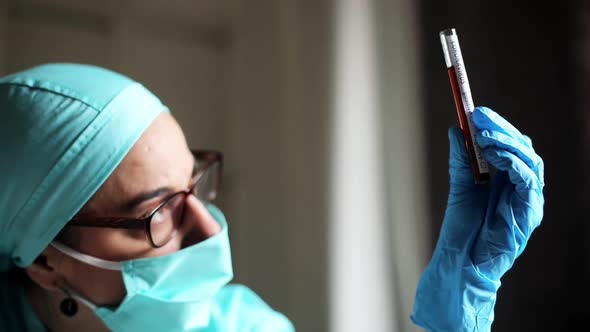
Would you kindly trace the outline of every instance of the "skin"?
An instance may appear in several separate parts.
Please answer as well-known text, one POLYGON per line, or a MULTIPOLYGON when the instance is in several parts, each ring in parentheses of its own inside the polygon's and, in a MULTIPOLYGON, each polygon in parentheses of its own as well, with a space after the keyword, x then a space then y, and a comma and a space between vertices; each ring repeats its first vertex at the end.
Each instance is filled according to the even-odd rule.
MULTIPOLYGON (((193 159, 180 126, 169 113, 161 113, 143 134, 113 173, 79 213, 84 215, 138 217, 145 215, 172 193, 188 189, 193 169, 193 159), (165 192, 140 204, 133 210, 125 210, 124 204, 142 193, 153 191, 159 188, 167 188, 165 192)), ((192 194, 185 199, 184 221, 176 236, 162 248, 153 248, 149 243, 143 231, 107 228, 83 227, 65 227, 58 238, 61 242, 74 249, 85 254, 111 261, 120 261, 137 258, 162 256, 199 242, 219 232, 220 227, 211 216, 203 205, 192 194)), ((76 260, 49 246, 40 254, 46 258, 36 262, 25 270, 32 281, 32 289, 28 293, 34 308, 46 323, 50 318, 43 319, 43 316, 53 316, 45 311, 46 307, 59 308, 52 303, 64 298, 63 289, 69 288, 74 290, 95 304, 101 306, 116 306, 122 301, 126 294, 121 272, 101 269, 76 260)))

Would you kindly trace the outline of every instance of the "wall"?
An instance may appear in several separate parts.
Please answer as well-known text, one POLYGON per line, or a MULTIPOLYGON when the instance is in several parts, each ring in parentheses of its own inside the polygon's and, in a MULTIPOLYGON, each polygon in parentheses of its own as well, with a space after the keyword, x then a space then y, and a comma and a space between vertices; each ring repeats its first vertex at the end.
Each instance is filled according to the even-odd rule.
MULTIPOLYGON (((339 327, 335 322, 363 321, 362 310, 354 317, 329 316, 335 298, 329 298, 330 241, 344 241, 329 236, 330 228, 340 224, 330 213, 330 176, 337 166, 330 164, 334 112, 338 112, 334 96, 335 61, 339 55, 335 54, 336 12, 344 1, 248 0, 166 1, 166 7, 158 0, 142 0, 87 2, 71 0, 0 0, 0 75, 44 62, 55 61, 87 62, 120 71, 143 83, 168 105, 183 127, 190 146, 224 150, 226 164, 223 193, 219 202, 229 220, 236 281, 247 284, 271 305, 291 318, 299 331, 324 331, 339 327)), ((379 133, 373 133, 380 146, 380 166, 385 170, 381 181, 383 210, 382 233, 384 257, 392 259, 386 268, 388 276, 373 276, 387 283, 393 311, 380 316, 384 325, 400 331, 415 330, 408 319, 418 276, 426 260, 425 236, 428 214, 425 195, 429 179, 424 177, 424 146, 419 85, 418 21, 411 1, 376 1, 370 1, 373 18, 367 22, 374 32, 376 74, 375 109, 379 133)), ((353 309, 358 297, 345 297, 353 309)), ((333 277, 343 281, 349 276, 342 274, 333 277)), ((352 268, 364 269, 361 264, 352 268)))

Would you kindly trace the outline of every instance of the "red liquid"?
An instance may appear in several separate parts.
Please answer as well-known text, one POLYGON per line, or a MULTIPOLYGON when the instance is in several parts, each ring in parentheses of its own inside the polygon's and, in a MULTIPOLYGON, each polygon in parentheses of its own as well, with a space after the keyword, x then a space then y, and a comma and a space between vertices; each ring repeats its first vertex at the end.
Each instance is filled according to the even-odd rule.
POLYGON ((466 115, 462 101, 459 86, 454 68, 452 67, 447 69, 450 81, 460 126, 463 134, 464 141, 469 157, 476 183, 480 184, 489 181, 490 174, 486 172, 482 173, 479 169, 476 156, 466 115))

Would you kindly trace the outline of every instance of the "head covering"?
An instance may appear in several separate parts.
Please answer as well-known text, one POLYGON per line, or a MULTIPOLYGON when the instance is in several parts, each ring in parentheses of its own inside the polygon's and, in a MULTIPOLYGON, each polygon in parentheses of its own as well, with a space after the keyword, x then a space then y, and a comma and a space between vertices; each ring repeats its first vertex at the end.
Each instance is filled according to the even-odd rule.
POLYGON ((0 273, 14 266, 27 267, 47 246, 65 225, 84 205, 108 178, 138 139, 160 112, 168 110, 160 100, 140 84, 115 72, 94 66, 75 64, 48 64, 0 78, 0 273))

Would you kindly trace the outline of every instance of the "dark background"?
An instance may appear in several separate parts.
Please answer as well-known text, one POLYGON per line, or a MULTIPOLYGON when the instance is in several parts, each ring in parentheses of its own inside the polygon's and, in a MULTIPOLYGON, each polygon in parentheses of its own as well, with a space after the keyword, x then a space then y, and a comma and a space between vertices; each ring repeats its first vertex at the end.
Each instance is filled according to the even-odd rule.
MULTIPOLYGON (((457 125, 456 114, 447 111, 454 106, 440 46, 436 41, 439 31, 449 26, 457 29, 475 103, 491 107, 532 138, 535 149, 545 162, 545 216, 541 226, 535 231, 527 249, 503 279, 495 311, 494 331, 576 331, 588 318, 588 252, 585 243, 590 236, 586 208, 589 202, 586 188, 588 183, 586 174, 588 146, 585 142, 590 104, 584 101, 587 89, 585 72, 581 70, 586 62, 580 51, 584 47, 587 37, 584 31, 585 4, 564 1, 515 1, 421 0, 423 85, 429 165, 446 165, 448 156, 446 137, 446 126, 440 124, 457 125)), ((431 200, 434 229, 439 230, 445 205, 448 186, 447 168, 430 168, 431 200)), ((437 234, 433 235, 433 245, 437 234)))

